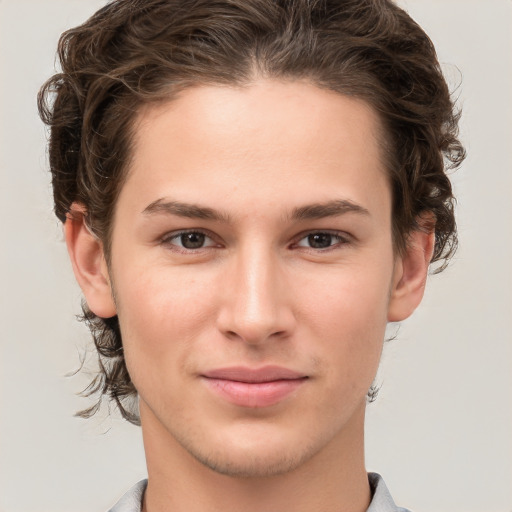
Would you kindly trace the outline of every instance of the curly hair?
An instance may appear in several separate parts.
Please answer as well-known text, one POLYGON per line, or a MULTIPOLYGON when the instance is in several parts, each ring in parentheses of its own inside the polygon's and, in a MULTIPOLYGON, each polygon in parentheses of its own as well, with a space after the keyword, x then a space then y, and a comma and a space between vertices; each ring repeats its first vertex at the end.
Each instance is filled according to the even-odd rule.
MULTIPOLYGON (((62 70, 49 79, 40 90, 38 104, 41 117, 50 128, 49 155, 56 216, 65 223, 73 201, 83 204, 87 224, 102 242, 109 263, 113 213, 131 157, 134 120, 142 105, 171 100, 180 90, 195 85, 247 85, 259 77, 291 80, 304 79, 320 87, 364 100, 376 110, 384 126, 386 167, 392 190, 392 226, 395 249, 400 252, 406 248, 409 232, 422 228, 417 221, 426 211, 435 221, 435 246, 432 263, 438 262, 437 272, 444 268, 457 245, 453 195, 447 171, 461 164, 465 152, 457 136, 458 116, 430 39, 406 12, 388 0, 113 0, 80 26, 63 33, 57 50, 62 70)), ((123 416, 134 424, 140 421, 130 402, 137 394, 125 365, 118 318, 99 319, 85 305, 83 318, 92 331, 101 370, 88 389, 91 394, 107 395, 116 402, 123 416)), ((98 404, 82 413, 87 417, 98 408, 98 404)))

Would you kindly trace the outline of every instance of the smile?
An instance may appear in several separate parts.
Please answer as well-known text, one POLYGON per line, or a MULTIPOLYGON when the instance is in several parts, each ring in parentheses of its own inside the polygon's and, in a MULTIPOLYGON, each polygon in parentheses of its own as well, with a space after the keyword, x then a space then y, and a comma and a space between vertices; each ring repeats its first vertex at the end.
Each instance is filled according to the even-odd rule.
POLYGON ((308 377, 288 369, 274 366, 270 366, 259 369, 252 369, 241 367, 233 367, 214 370, 201 375, 209 389, 229 402, 237 406, 253 408, 268 407, 277 404, 291 394, 306 381, 308 377))

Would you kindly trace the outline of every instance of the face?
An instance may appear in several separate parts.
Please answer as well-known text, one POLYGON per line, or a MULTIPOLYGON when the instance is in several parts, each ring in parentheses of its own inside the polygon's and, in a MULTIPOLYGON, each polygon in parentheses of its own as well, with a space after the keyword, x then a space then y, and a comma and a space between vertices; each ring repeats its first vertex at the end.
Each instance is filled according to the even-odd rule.
POLYGON ((378 118, 365 103, 301 82, 260 81, 246 88, 204 86, 186 90, 174 101, 142 110, 137 124, 133 160, 118 200, 113 227, 110 279, 114 290, 128 369, 139 394, 143 430, 154 432, 163 443, 175 444, 195 459, 222 473, 246 476, 285 472, 320 454, 362 437, 365 398, 378 366, 399 261, 394 257, 391 233, 391 195, 380 152, 378 118))

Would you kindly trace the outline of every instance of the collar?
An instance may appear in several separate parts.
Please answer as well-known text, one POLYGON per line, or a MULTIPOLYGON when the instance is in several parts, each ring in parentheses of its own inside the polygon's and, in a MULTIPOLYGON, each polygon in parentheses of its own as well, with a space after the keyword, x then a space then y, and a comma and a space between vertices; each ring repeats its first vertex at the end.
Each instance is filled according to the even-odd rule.
MULTIPOLYGON (((368 477, 372 493, 372 500, 366 512, 408 512, 406 509, 397 507, 382 477, 376 473, 368 473, 368 477)), ((139 482, 132 487, 117 503, 109 512, 142 512, 142 501, 145 490, 147 486, 147 479, 139 482)))

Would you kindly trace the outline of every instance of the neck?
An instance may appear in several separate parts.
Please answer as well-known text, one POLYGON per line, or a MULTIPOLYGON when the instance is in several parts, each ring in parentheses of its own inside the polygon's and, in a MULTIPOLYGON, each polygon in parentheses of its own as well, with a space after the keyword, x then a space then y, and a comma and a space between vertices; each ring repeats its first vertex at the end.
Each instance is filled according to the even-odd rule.
POLYGON ((145 494, 143 512, 240 512, 255 512, 263 510, 278 510, 282 512, 311 512, 321 510, 325 512, 363 512, 367 510, 371 499, 369 483, 364 465, 364 405, 352 425, 350 425, 319 452, 296 468, 283 474, 261 477, 236 477, 220 474, 207 467, 190 455, 147 410, 141 412, 142 424, 148 471, 148 486, 145 494))

